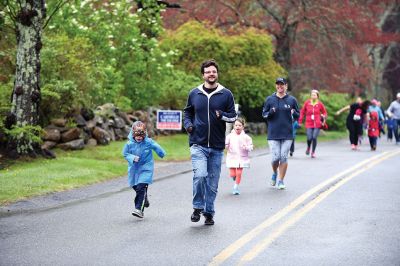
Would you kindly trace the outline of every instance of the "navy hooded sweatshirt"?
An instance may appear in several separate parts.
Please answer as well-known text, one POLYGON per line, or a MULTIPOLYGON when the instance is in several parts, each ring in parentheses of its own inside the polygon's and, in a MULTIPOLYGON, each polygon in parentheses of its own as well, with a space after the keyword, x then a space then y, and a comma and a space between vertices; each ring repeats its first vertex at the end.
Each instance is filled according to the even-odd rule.
POLYGON ((283 98, 279 98, 275 93, 267 97, 264 103, 262 113, 263 118, 267 121, 268 140, 288 140, 293 139, 293 127, 292 125, 293 121, 298 119, 299 115, 299 109, 298 104, 296 98, 287 94, 283 98), (271 110, 275 107, 275 111, 271 110), (293 109, 293 115, 291 112, 293 109))
POLYGON ((184 109, 184 127, 186 130, 191 126, 193 129, 189 137, 189 145, 192 146, 194 144, 217 149, 225 149, 225 138, 226 122, 233 123, 236 119, 237 115, 235 109, 235 105, 234 98, 230 90, 227 89, 220 85, 216 89, 216 90, 210 93, 204 92, 203 84, 193 89, 189 94, 186 107, 184 109), (221 111, 221 116, 217 119, 216 111, 221 111))

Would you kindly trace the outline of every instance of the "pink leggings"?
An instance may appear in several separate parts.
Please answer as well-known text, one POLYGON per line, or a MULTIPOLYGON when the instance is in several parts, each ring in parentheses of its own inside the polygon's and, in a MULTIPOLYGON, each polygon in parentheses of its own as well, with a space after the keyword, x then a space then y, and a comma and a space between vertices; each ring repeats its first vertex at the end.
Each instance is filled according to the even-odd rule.
POLYGON ((229 168, 229 173, 230 177, 235 177, 235 182, 236 184, 240 184, 242 174, 243 170, 243 168, 229 168))

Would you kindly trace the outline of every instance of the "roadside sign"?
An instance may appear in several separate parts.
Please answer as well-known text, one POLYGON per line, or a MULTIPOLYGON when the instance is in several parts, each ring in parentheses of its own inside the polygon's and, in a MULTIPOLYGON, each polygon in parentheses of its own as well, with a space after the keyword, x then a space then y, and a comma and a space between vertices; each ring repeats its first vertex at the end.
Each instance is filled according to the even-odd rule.
POLYGON ((162 130, 181 130, 182 128, 182 111, 176 110, 157 110, 157 119, 156 128, 162 130))

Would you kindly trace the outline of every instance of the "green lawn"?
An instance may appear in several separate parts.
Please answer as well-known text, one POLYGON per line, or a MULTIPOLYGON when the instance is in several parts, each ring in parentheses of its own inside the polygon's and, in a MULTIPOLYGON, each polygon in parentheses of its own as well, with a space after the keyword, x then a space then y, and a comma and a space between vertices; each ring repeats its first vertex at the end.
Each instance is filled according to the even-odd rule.
MULTIPOLYGON (((66 190, 122 176, 126 174, 127 168, 127 164, 121 153, 125 141, 115 141, 106 146, 89 147, 79 151, 69 151, 55 150, 57 158, 53 160, 42 159, 19 161, 11 165, 0 171, 0 203, 1 205, 34 196, 43 195, 47 193, 66 190)), ((156 139, 159 144, 166 150, 167 156, 161 160, 175 161, 188 160, 190 156, 187 137, 184 133, 172 136, 161 136, 156 139)), ((327 135, 321 135, 319 140, 324 141, 342 138, 347 134, 342 132, 328 132, 327 135)), ((266 136, 262 135, 258 136, 252 136, 255 148, 266 147, 266 136)), ((304 141, 306 136, 300 134, 295 141, 299 142, 304 141)), ((155 160, 160 160, 155 154, 155 160)))

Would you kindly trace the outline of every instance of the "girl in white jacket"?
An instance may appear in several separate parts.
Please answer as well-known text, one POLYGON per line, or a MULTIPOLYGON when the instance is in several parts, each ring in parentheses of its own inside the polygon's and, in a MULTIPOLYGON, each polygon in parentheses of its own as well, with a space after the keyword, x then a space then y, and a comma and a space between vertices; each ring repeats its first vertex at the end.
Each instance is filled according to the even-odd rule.
POLYGON ((227 135, 225 143, 227 150, 226 166, 229 168, 229 175, 235 182, 233 190, 233 195, 239 195, 240 193, 238 187, 241 181, 242 171, 243 173, 243 168, 247 168, 250 166, 249 151, 253 150, 253 145, 251 137, 244 132, 244 128, 245 124, 244 119, 239 118, 234 122, 234 127, 229 135, 227 135))

